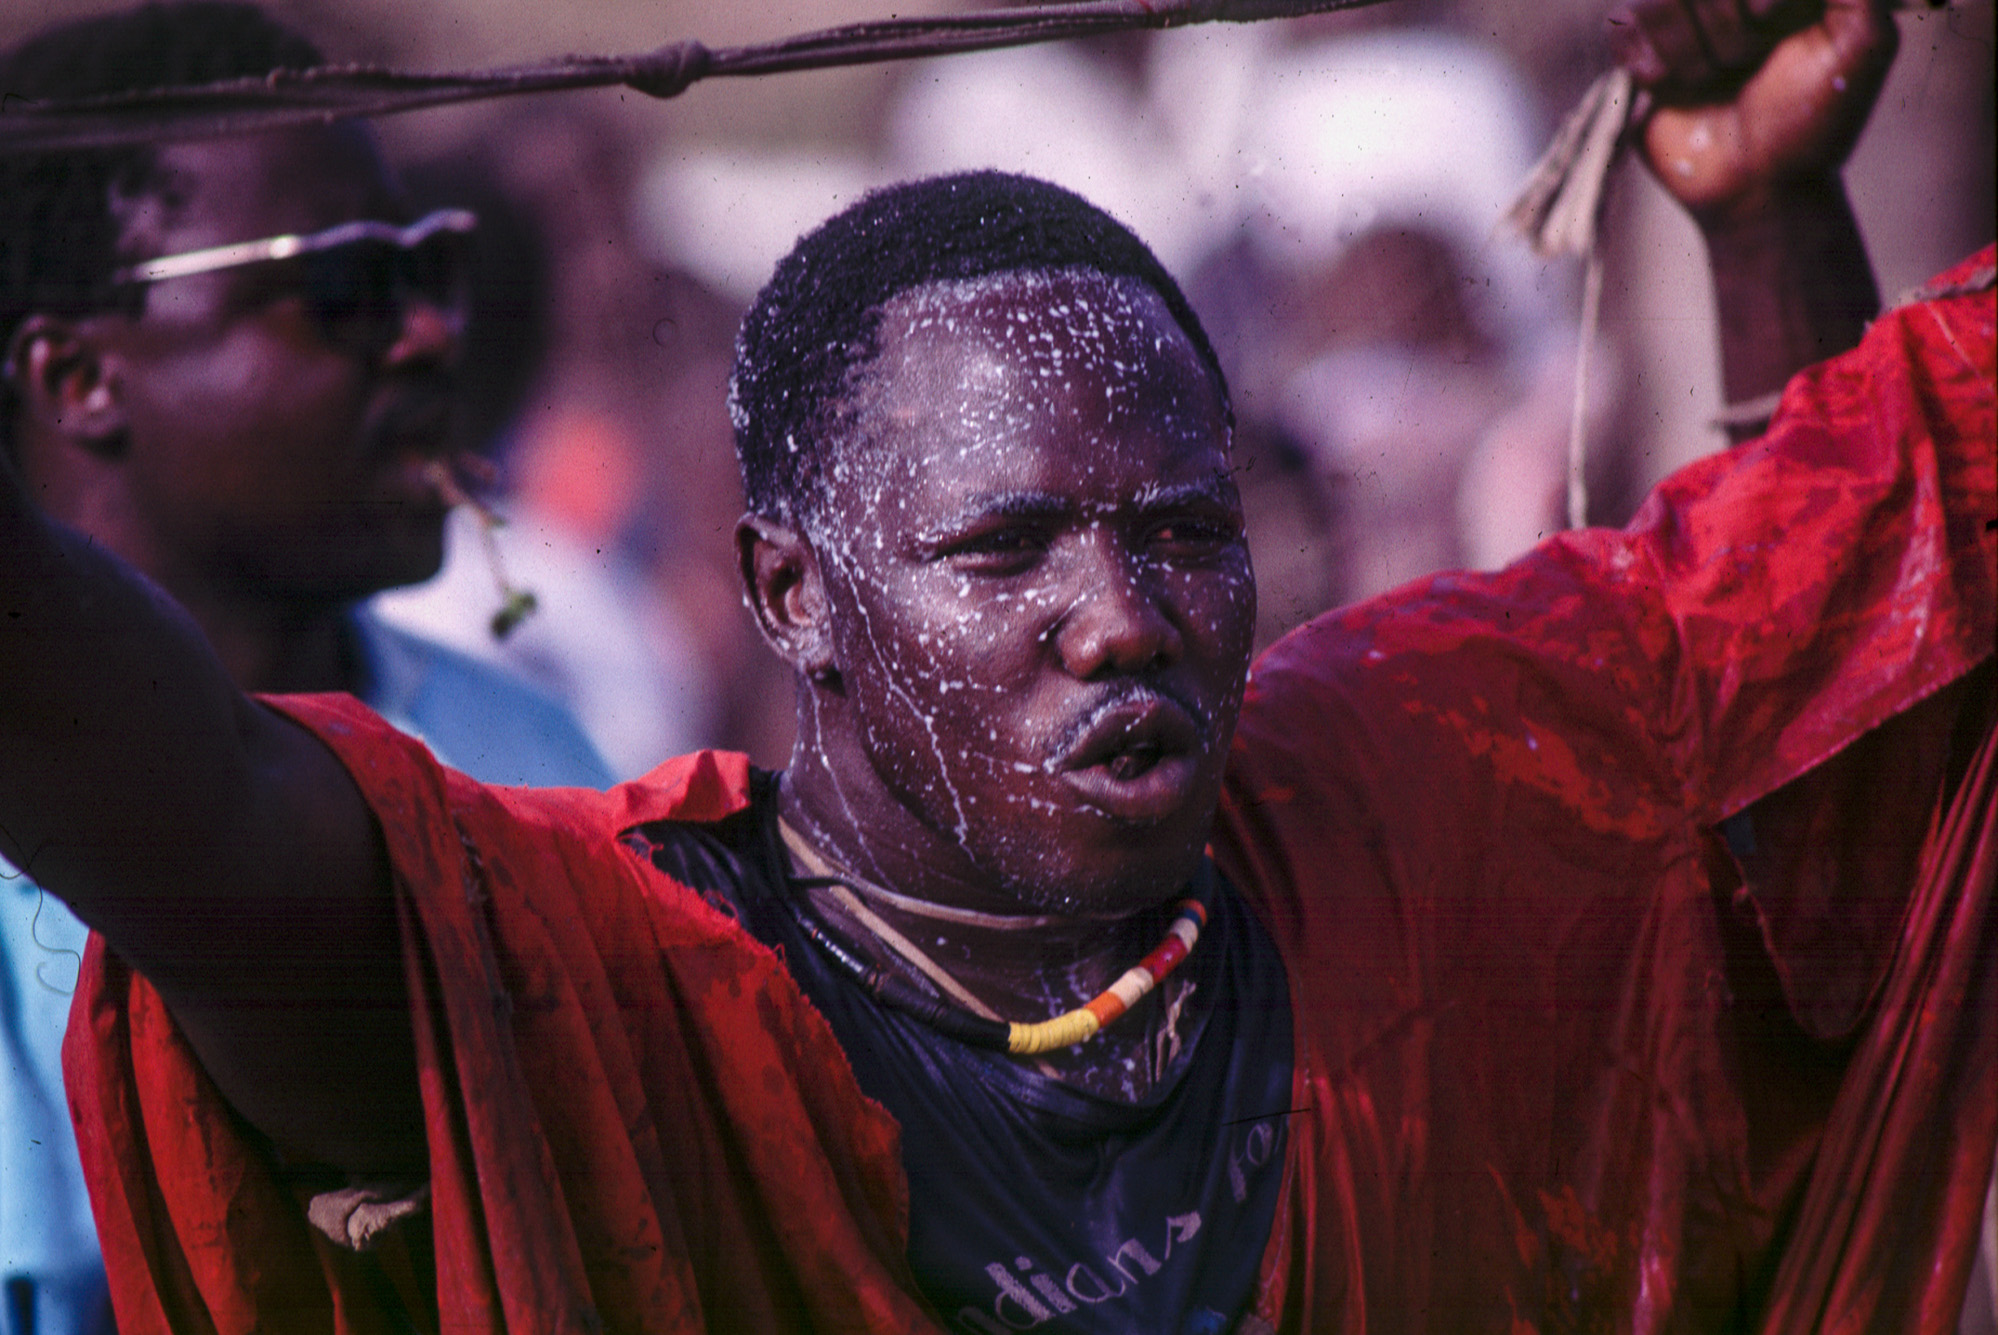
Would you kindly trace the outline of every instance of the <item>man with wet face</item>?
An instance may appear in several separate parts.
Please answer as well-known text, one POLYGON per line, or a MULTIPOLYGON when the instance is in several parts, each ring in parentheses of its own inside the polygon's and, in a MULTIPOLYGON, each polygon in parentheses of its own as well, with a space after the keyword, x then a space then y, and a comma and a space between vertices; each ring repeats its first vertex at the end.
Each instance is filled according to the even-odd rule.
MULTIPOLYGON (((1137 239, 1071 193, 985 173, 872 195, 799 243, 743 327, 734 399, 749 507, 737 539, 753 613, 797 673, 801 745, 783 776, 703 753, 605 795, 492 790, 455 775, 348 701, 239 698, 123 579, 0 490, 0 677, 15 693, 0 736, 38 783, 0 788, 0 817, 120 953, 92 946, 68 1068, 124 1314, 272 1325, 301 1314, 534 1329, 1192 1330, 1809 1328, 1824 1312, 1885 1329, 1954 1319, 1997 1129, 1975 1083, 1992 1061, 1992 313, 1971 265, 1852 354, 1804 376, 1764 442, 1671 481, 1629 531, 1570 535, 1495 577, 1445 577, 1308 626, 1244 675, 1253 592, 1227 466, 1228 399, 1197 319, 1137 239), (161 907, 231 915, 231 945, 263 970, 216 969, 161 907), (160 742, 159 712, 178 720, 172 769, 106 765, 113 738, 160 742), (146 649, 136 664, 82 652, 130 620, 146 649), (96 711, 83 736, 36 721, 85 699, 96 711)), ((1721 272, 1822 275, 1854 239, 1826 159, 1817 174, 1765 159, 1711 222, 1721 272)), ((1884 9, 1865 6, 1803 41, 1814 91, 1832 35, 1845 119, 1870 97, 1893 41, 1884 9)), ((1822 335, 1809 320, 1758 330, 1763 368, 1822 335)))
MULTIPOLYGON (((38 505, 155 581, 188 611, 234 683, 255 691, 352 690, 491 781, 608 784, 610 777, 572 722, 554 704, 483 668, 377 623, 356 607, 376 591, 427 579, 439 566, 446 501, 437 482, 453 414, 460 315, 446 278, 470 217, 442 214, 414 226, 366 127, 347 123, 131 150, 0 156, 0 442, 38 505), (268 238, 319 238, 295 258, 279 259, 268 238)), ((0 863, 0 1027, 9 1057, 0 1070, 0 1332, 88 1330, 109 1315, 59 1078, 58 1048, 86 929, 31 880, 0 863)), ((0 59, 0 88, 15 97, 77 96, 316 64, 321 56, 306 40, 247 5, 207 4, 108 15, 43 31, 0 59)))
MULTIPOLYGON (((794 533, 754 518, 748 560, 759 581, 812 579, 820 584, 757 602, 771 635, 820 687, 804 697, 810 732, 787 779, 791 806, 821 840, 883 884, 943 882, 966 907, 1123 916, 1157 902, 1157 886, 1184 882, 1199 857, 1246 668, 1255 589, 1227 454, 1228 408, 1216 373, 1151 286, 1078 266, 922 286, 885 302, 876 334, 879 349, 853 380, 844 446, 794 533)), ((995 207, 1014 188, 992 182, 995 207)))

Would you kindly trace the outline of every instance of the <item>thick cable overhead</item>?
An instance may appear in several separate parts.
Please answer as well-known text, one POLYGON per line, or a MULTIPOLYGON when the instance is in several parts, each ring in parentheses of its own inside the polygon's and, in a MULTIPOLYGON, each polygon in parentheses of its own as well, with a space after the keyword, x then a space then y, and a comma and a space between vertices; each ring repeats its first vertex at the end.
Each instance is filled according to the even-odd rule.
POLYGON ((1211 22, 1245 22, 1365 7, 1384 0, 1080 0, 1065 3, 962 14, 878 19, 746 46, 712 48, 688 39, 633 57, 571 56, 534 64, 463 73, 419 73, 353 63, 276 71, 268 76, 41 102, 0 94, 0 152, 37 152, 101 148, 174 139, 212 137, 350 117, 377 116, 457 103, 564 90, 624 85, 654 98, 671 98, 701 80, 901 60, 1142 29, 1164 29, 1211 22))

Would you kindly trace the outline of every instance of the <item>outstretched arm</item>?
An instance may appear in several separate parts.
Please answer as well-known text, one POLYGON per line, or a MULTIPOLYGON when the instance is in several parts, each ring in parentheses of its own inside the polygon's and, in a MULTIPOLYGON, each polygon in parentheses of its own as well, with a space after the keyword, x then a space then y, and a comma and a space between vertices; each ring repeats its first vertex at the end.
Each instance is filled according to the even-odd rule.
POLYGON ((1720 314, 1724 389, 1730 404, 1745 404, 1774 393, 1802 368, 1853 347, 1879 308, 1878 291, 1839 173, 1877 98, 1899 41, 1887 0, 1633 0, 1610 19, 1619 59, 1658 102, 1642 133, 1643 156, 1660 182, 1692 215, 1706 240, 1720 314))
POLYGON ((378 831, 349 776, 315 738, 236 691, 193 623, 166 596, 89 542, 39 515, 0 456, 0 808, 0 854, 65 900, 160 991, 217 1085, 243 1115, 292 1156, 357 1172, 386 1172, 421 1164, 424 1152, 394 910, 378 831))

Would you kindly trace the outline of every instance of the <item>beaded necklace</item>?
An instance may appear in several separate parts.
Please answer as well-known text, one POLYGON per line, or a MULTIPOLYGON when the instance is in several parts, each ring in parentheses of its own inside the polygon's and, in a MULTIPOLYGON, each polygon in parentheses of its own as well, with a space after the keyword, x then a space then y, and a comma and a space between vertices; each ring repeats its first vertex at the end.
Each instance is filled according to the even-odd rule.
POLYGON ((936 1031, 971 1045, 1028 1057, 1083 1043, 1119 1018, 1159 985, 1191 952, 1209 915, 1205 904, 1195 896, 1180 900, 1163 941, 1138 963, 1086 1004, 1042 1022, 1023 1024, 1002 1020, 903 935, 862 904, 853 889, 858 885, 894 903, 905 900, 832 865, 788 824, 779 820, 784 843, 811 875, 797 879, 804 888, 828 890, 846 912, 964 1008, 958 1009, 923 992, 879 966, 870 965, 793 899, 790 907, 802 930, 828 959, 885 1004, 904 1011, 936 1031))

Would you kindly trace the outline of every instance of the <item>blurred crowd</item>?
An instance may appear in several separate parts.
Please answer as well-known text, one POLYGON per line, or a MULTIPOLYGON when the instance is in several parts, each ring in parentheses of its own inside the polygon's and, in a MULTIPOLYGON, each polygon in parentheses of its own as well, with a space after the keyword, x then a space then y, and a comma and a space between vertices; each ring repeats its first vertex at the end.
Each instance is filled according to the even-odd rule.
MULTIPOLYGON (((419 205, 465 204, 481 214, 466 370, 465 446, 490 461, 498 529, 467 509, 454 518, 446 570, 431 584, 382 595, 376 609, 388 620, 519 670, 568 702, 620 778, 694 746, 730 746, 775 767, 790 753, 791 686, 740 607, 732 530, 741 505, 724 396, 736 322, 759 281, 798 233, 875 183, 974 164, 1025 170, 1071 186, 1128 220, 1183 279, 1230 372, 1241 426, 1237 448, 1262 596, 1261 643, 1324 609, 1448 566, 1495 567, 1562 525, 1579 334, 1576 265, 1536 259, 1498 220, 1560 114, 1605 63, 1598 5, 1404 0, 1315 20, 1196 29, 991 53, 732 90, 702 111, 612 93, 527 99, 385 125, 419 205), (504 584, 532 590, 538 609, 503 640, 490 627, 504 584), (762 95, 788 112, 728 117, 762 95)), ((1622 523, 1652 480, 1724 439, 1711 423, 1720 398, 1699 240, 1634 168, 1614 181, 1608 204, 1603 322, 1588 353, 1590 522, 1622 523)), ((1991 0, 1904 14, 1904 53, 1848 177, 1889 298, 1988 239, 1993 225, 1991 0)), ((428 66, 476 63, 450 54, 450 31, 277 5, 341 55, 428 66)), ((799 4, 761 15, 774 32, 817 26, 827 14, 799 4)), ((730 36, 697 12, 655 38, 730 36)), ((41 7, 4 16, 3 40, 45 18, 41 7)))

